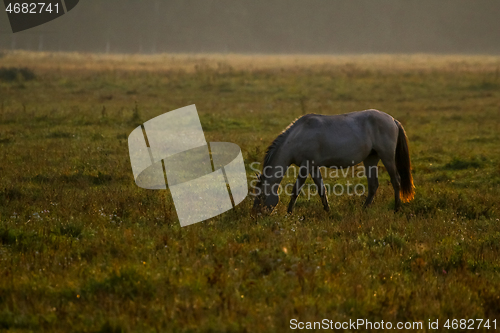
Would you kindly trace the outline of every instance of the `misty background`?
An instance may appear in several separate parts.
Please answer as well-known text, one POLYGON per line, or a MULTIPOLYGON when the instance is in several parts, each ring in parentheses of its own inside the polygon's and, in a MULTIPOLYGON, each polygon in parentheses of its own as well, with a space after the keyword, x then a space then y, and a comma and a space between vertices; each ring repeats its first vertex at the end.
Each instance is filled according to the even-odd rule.
POLYGON ((308 54, 377 53, 441 53, 500 54, 500 0, 302 0, 81 0, 72 11, 55 20, 35 28, 12 34, 3 2, 0 5, 0 50, 69 51, 111 53, 214 53, 304 53, 308 54))

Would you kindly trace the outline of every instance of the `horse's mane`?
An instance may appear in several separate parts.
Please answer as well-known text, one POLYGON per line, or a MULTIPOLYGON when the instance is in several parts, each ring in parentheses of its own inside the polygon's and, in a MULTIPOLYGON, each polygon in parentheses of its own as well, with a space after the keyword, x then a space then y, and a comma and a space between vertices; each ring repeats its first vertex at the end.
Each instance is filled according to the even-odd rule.
POLYGON ((297 118, 284 129, 274 140, 268 147, 265 154, 264 163, 264 167, 270 164, 273 157, 275 153, 281 146, 289 135, 291 131, 291 128, 299 122, 305 116, 301 116, 297 118))

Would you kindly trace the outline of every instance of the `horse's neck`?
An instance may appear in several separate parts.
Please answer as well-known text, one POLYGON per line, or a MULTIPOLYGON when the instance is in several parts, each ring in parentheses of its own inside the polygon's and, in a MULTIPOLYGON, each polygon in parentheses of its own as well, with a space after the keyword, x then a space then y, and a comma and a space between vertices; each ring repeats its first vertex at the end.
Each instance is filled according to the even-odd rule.
POLYGON ((270 186, 272 186, 280 183, 287 171, 289 165, 288 164, 283 162, 284 161, 277 161, 277 163, 272 163, 272 165, 267 165, 269 166, 264 167, 265 171, 265 175, 266 179, 270 186))

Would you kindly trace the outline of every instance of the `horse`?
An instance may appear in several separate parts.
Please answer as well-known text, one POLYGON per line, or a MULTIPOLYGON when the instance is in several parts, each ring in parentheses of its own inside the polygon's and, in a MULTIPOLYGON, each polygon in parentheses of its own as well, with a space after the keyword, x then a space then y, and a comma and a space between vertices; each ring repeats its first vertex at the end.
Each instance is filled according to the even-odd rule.
MULTIPOLYGON (((253 194, 255 198, 252 213, 273 212, 279 201, 279 186, 289 166, 293 164, 300 168, 291 196, 288 213, 292 213, 294 205, 309 174, 316 185, 325 211, 329 211, 327 194, 319 167, 340 168, 353 167, 362 161, 366 170, 377 169, 378 163, 381 159, 389 175, 394 191, 396 212, 400 209, 401 201, 408 202, 414 198, 414 186, 411 171, 411 161, 406 133, 400 122, 388 114, 374 109, 335 115, 308 114, 295 119, 266 149, 262 172, 256 174, 257 178, 253 194)), ((379 185, 377 172, 367 172, 368 194, 363 207, 368 207, 372 202, 379 185)))

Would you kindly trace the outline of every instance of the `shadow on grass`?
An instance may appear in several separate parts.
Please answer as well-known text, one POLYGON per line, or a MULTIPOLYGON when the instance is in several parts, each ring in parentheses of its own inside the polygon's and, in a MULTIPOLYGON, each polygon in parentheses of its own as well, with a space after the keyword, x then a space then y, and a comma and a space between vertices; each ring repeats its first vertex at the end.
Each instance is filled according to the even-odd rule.
POLYGON ((440 211, 448 211, 458 218, 461 218, 471 220, 482 218, 491 218, 495 217, 494 206, 490 205, 481 204, 462 195, 450 193, 439 193, 435 195, 429 195, 421 194, 409 203, 407 204, 410 209, 415 215, 425 217, 431 217, 436 215, 440 211))
POLYGON ((33 80, 37 77, 36 76, 33 71, 29 69, 24 67, 20 68, 14 67, 4 67, 0 68, 0 80, 3 81, 8 82, 21 81, 23 80, 28 81, 33 80))
POLYGON ((483 165, 484 163, 485 162, 479 159, 475 159, 465 160, 455 157, 455 158, 444 166, 444 169, 451 170, 462 170, 470 168, 481 168, 483 165))
POLYGON ((114 271, 102 280, 91 279, 84 288, 84 295, 89 298, 96 296, 104 296, 113 295, 119 298, 125 299, 146 298, 151 298, 154 294, 154 286, 148 277, 133 268, 121 268, 120 270, 114 271))

